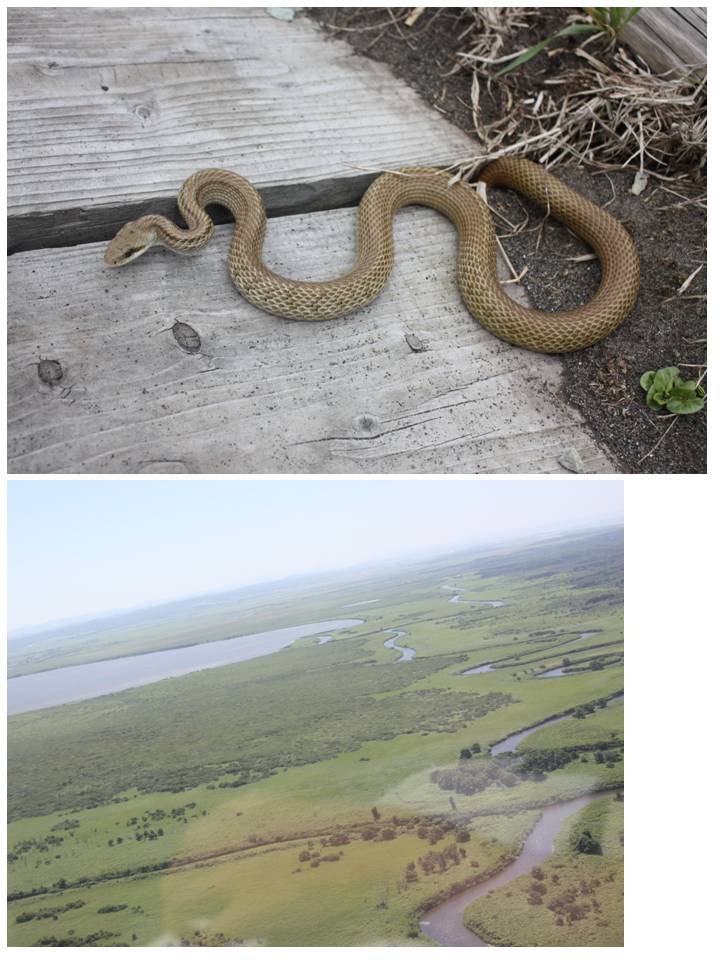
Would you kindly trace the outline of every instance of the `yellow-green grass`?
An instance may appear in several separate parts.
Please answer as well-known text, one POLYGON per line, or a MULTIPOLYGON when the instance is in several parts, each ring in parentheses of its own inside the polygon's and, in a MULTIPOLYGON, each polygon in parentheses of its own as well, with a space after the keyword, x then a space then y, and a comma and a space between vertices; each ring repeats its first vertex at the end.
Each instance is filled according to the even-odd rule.
MULTIPOLYGON (((388 841, 355 841, 338 847, 322 847, 317 840, 278 844, 264 851, 229 856, 201 865, 194 865, 135 880, 114 881, 56 895, 32 898, 9 908, 9 940, 14 945, 32 945, 45 936, 65 937, 70 929, 80 938, 101 929, 119 934, 115 941, 154 945, 171 944, 200 930, 272 946, 406 945, 426 942, 419 934, 415 916, 423 901, 471 877, 493 873, 514 852, 534 821, 531 813, 504 819, 496 831, 502 839, 479 833, 462 845, 467 855, 444 873, 427 875, 417 868, 418 882, 406 883, 404 874, 408 863, 445 844, 441 840, 435 848, 412 832, 388 841), (31 923, 15 923, 15 918, 24 912, 60 905, 80 899, 85 901, 83 908, 31 923), (302 850, 342 854, 336 862, 321 862, 317 869, 298 859, 302 850), (97 909, 110 904, 128 904, 128 909, 110 914, 98 914, 97 909), (139 905, 143 913, 131 911, 139 905)), ((112 945, 112 937, 101 942, 112 945)))

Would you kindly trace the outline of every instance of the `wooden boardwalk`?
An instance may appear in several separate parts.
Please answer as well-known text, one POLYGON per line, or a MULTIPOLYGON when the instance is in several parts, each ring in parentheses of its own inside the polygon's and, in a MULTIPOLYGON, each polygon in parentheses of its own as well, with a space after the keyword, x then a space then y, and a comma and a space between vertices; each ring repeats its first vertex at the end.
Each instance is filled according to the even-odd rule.
POLYGON ((645 7, 623 28, 622 39, 638 53, 655 72, 673 71, 683 73, 704 70, 707 62, 707 7, 659 7, 661 8, 645 7))
POLYGON ((155 250, 126 270, 108 271, 102 264, 102 249, 119 224, 146 211, 171 211, 183 177, 203 166, 229 166, 259 184, 272 213, 265 256, 274 269, 292 276, 325 280, 352 264, 355 209, 337 209, 357 201, 375 170, 411 163, 440 163, 475 154, 478 145, 444 120, 383 66, 353 56, 342 43, 329 42, 307 21, 280 22, 263 11, 216 9, 12 9, 9 22, 9 262, 8 439, 10 472, 387 472, 563 472, 568 451, 576 450, 589 472, 611 472, 614 468, 561 398, 560 361, 511 347, 488 334, 467 314, 455 286, 454 230, 439 214, 419 208, 402 211, 396 223, 397 265, 389 286, 376 302, 351 317, 324 323, 298 323, 273 318, 244 302, 230 284, 225 261, 230 227, 219 227, 213 243, 195 259, 155 250))

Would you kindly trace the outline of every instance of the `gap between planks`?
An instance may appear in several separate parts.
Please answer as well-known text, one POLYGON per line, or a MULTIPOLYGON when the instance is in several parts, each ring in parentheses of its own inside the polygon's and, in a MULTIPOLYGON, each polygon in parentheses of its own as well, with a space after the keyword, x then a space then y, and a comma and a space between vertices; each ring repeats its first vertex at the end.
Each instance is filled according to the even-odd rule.
MULTIPOLYGON (((65 247, 110 240, 125 223, 150 213, 161 214, 179 223, 176 194, 162 198, 153 197, 141 202, 75 209, 66 209, 41 213, 35 212, 8 217, 8 254, 47 248, 65 247)), ((378 174, 365 173, 344 177, 336 177, 301 183, 271 185, 258 188, 269 218, 328 211, 357 205, 367 189, 378 174)), ((212 204, 208 211, 217 225, 232 222, 232 215, 224 208, 212 204)))

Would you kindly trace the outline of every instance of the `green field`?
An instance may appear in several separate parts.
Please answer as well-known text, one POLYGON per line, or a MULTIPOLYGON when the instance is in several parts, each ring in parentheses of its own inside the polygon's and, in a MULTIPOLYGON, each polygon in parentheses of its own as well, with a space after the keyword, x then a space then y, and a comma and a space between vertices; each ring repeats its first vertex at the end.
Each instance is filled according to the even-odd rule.
MULTIPOLYGON (((19 715, 9 719, 9 940, 10 944, 133 945, 240 942, 273 945, 433 945, 418 928, 423 906, 472 879, 490 875, 518 853, 543 804, 622 784, 622 702, 567 720, 527 737, 511 764, 555 750, 572 751, 555 770, 492 782, 480 792, 465 794, 438 786, 437 775, 460 767, 460 751, 478 745, 472 769, 490 770, 489 746, 513 732, 622 690, 622 533, 616 529, 358 574, 217 598, 192 616, 182 604, 144 613, 138 622, 88 624, 79 636, 43 637, 10 654, 16 674, 346 615, 367 621, 321 646, 310 636, 272 655, 74 704, 19 715), (534 676, 566 659, 582 663, 607 657, 610 665, 549 680, 534 676), (383 630, 396 627, 408 633, 400 642, 418 651, 415 660, 398 664, 383 630), (500 609, 448 602, 461 589, 463 600, 503 599, 500 609), (593 746, 606 742, 620 747, 610 763, 596 761, 593 746), (498 662, 493 672, 463 676, 462 671, 484 662, 498 662), (598 633, 579 642, 580 632, 598 633)), ((472 906, 467 923, 480 925, 490 941, 504 944, 511 934, 536 943, 622 944, 618 925, 590 927, 586 918, 547 930, 527 901, 522 877, 503 891, 502 921, 487 916, 495 894, 472 906)), ((622 898, 621 848, 608 840, 599 856, 562 855, 563 882, 592 870, 615 873, 602 887, 602 909, 622 898)), ((621 803, 614 803, 608 837, 621 830, 621 803)))

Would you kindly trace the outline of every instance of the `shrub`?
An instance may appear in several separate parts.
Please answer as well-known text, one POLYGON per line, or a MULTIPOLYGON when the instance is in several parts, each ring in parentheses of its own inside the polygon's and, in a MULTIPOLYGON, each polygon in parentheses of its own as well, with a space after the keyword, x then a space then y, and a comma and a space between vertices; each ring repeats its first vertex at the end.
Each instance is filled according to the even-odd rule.
POLYGON ((584 854, 598 855, 602 853, 602 849, 600 844, 592 835, 589 830, 583 830, 576 839, 574 845, 574 849, 578 852, 584 854))

